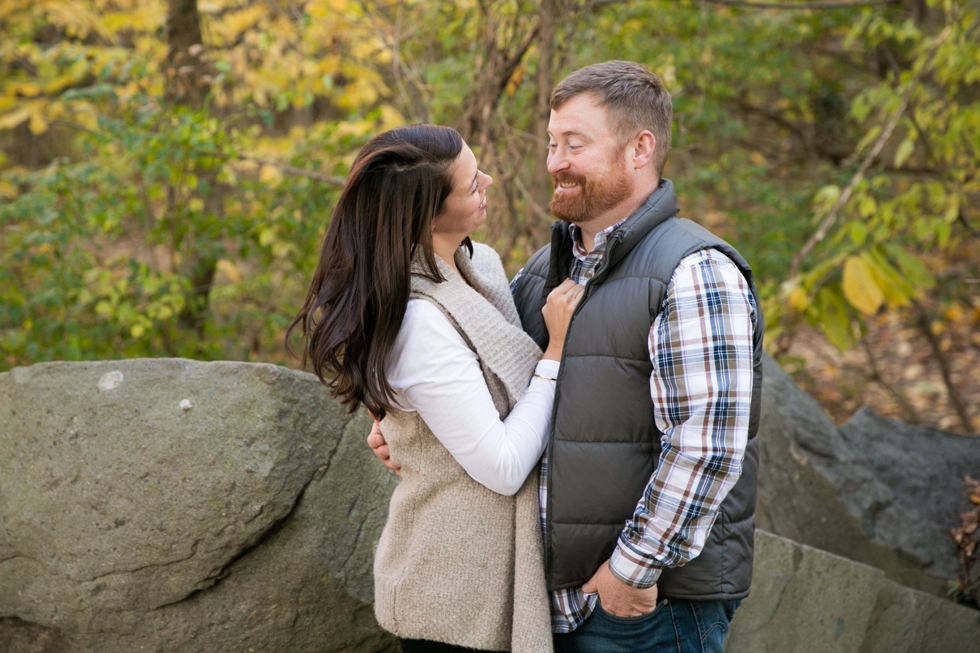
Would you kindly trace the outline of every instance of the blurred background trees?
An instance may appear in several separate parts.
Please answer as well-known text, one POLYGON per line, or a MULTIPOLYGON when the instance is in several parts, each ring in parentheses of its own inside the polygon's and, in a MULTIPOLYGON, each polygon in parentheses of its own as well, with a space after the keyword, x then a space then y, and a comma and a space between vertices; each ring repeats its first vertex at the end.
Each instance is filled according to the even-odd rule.
POLYGON ((612 58, 640 61, 662 77, 675 99, 674 147, 666 173, 677 185, 683 214, 732 240, 755 267, 764 297, 769 348, 839 422, 866 401, 885 414, 962 431, 980 431, 980 1, 931 0, 804 1, 408 0, 0 0, 0 370, 47 360, 155 356, 260 360, 288 364, 281 342, 285 327, 301 300, 344 175, 361 144, 380 130, 408 122, 434 122, 457 127, 496 182, 483 238, 497 249, 512 273, 548 238, 550 183, 544 164, 549 94, 553 84, 574 68, 612 58))

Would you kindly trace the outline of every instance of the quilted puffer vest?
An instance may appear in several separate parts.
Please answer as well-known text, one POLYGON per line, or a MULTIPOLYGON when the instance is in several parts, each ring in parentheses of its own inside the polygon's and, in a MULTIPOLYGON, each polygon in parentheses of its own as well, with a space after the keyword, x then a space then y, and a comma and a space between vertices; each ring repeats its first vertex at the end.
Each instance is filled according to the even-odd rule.
MULTIPOLYGON (((677 217, 678 203, 670 180, 662 180, 658 189, 608 239, 604 257, 575 312, 567 334, 557 388, 549 456, 545 551, 548 585, 551 590, 582 586, 611 554, 624 523, 629 520, 659 460, 662 434, 655 425, 649 388, 652 367, 648 350, 649 329, 660 311, 671 275, 684 256, 713 247, 732 259, 747 280, 760 310, 750 267, 733 247, 694 223, 677 217)), ((753 386, 749 438, 741 476, 724 501, 701 554, 683 566, 666 569, 657 582, 661 595, 700 600, 737 600, 747 596, 751 581, 758 452, 757 434, 760 414, 763 321, 759 313, 754 335, 753 386)), ((515 287, 515 300, 525 331, 544 349, 549 338, 540 312, 548 292, 568 276, 572 258, 572 239, 566 222, 554 225, 551 245, 538 250, 525 267, 515 287)))

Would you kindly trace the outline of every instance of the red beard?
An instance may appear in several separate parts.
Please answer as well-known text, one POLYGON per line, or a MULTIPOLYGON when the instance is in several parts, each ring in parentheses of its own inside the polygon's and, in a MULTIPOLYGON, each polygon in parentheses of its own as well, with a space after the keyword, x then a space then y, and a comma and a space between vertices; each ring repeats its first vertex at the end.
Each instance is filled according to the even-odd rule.
POLYGON ((583 223, 595 218, 614 207, 628 197, 632 191, 631 179, 626 173, 624 164, 623 170, 615 170, 605 177, 589 179, 569 173, 561 173, 552 176, 556 189, 559 183, 574 183, 579 185, 580 192, 574 196, 554 195, 550 205, 551 213, 555 218, 572 223, 583 223))

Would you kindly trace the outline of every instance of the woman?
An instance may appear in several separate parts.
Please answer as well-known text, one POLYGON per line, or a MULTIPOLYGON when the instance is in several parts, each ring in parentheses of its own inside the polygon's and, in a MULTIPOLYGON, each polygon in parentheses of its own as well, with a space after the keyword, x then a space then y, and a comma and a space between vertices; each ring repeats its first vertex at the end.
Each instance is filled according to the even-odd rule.
POLYGON ((543 311, 552 343, 544 354, 521 329, 499 257, 487 246, 472 243, 468 237, 486 218, 486 192, 493 180, 479 170, 473 153, 453 129, 418 124, 389 131, 372 139, 357 156, 336 208, 304 306, 289 328, 301 325, 304 336, 304 362, 309 357, 319 378, 353 411, 362 403, 381 420, 392 461, 401 467, 402 480, 394 492, 375 560, 375 613, 382 627, 402 638, 403 651, 488 650, 551 651, 550 619, 543 570, 535 467, 547 441, 555 385, 567 324, 583 289, 569 281, 553 291, 543 311))

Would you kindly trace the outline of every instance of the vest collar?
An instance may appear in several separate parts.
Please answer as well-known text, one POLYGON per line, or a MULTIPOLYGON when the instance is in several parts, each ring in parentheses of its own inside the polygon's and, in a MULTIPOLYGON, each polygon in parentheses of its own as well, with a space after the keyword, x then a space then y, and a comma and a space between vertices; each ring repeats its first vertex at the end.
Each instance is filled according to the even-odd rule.
MULTIPOLYGON (((667 219, 675 216, 679 211, 678 201, 672 182, 668 179, 661 179, 657 189, 609 236, 602 262, 597 272, 597 276, 620 261, 652 230, 667 219)), ((573 238, 567 222, 558 220, 552 227, 551 263, 545 289, 545 294, 558 285, 569 276, 572 256, 573 238)))

